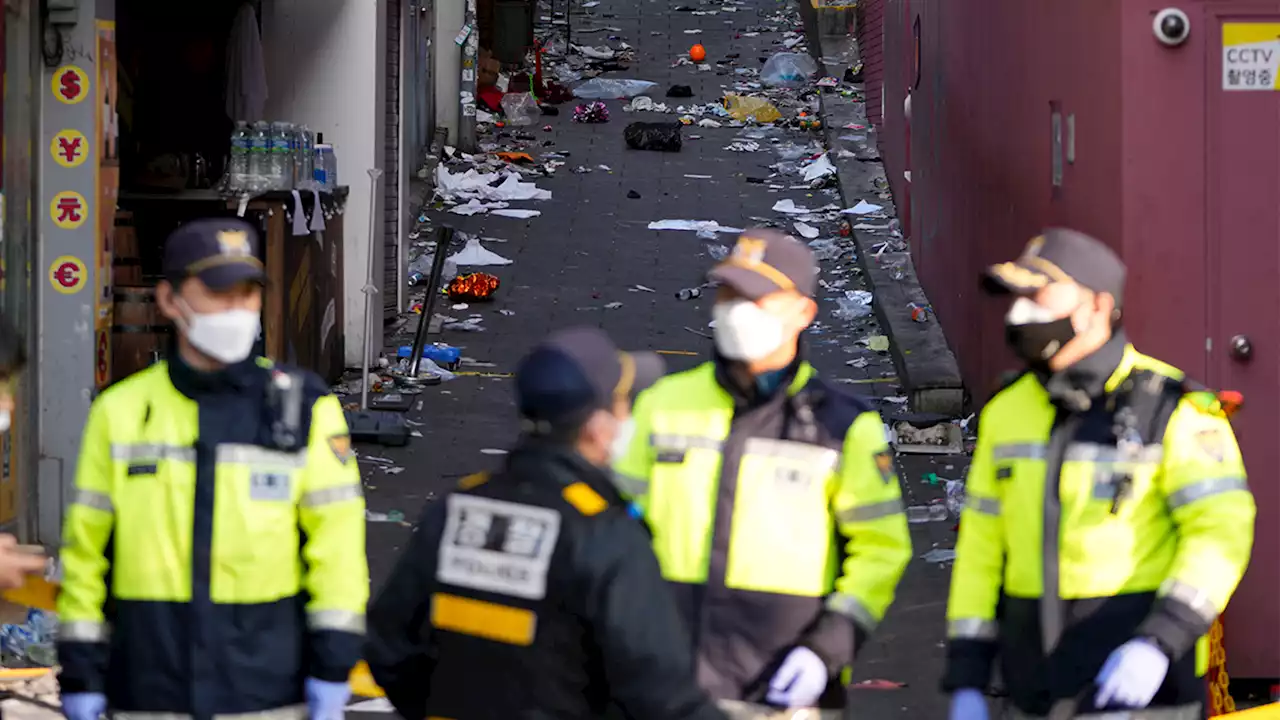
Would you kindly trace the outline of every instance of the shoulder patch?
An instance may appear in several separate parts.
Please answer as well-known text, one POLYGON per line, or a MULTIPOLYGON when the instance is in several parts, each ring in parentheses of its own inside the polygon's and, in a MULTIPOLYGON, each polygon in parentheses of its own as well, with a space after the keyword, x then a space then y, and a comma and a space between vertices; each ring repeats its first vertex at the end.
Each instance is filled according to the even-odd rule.
POLYGON ((356 456, 351 443, 351 437, 347 434, 331 436, 328 440, 329 446, 336 458, 344 465, 356 456))
POLYGON ((605 510, 608 506, 608 502, 597 492, 584 482, 575 482, 564 488, 562 492, 562 498, 585 516, 593 516, 605 510))
POLYGON ((483 484, 489 480, 489 474, 486 472, 479 472, 467 476, 461 479, 457 485, 458 489, 463 490, 470 490, 483 484))

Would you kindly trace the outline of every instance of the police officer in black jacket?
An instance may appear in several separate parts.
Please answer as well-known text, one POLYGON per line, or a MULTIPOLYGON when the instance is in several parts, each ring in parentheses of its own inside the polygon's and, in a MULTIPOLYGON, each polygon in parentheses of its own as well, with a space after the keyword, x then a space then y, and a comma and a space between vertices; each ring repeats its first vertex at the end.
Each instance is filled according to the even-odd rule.
POLYGON ((499 473, 468 476, 445 498, 428 506, 395 570, 369 612, 366 657, 374 677, 403 718, 525 719, 640 718, 647 720, 723 720, 723 716, 696 685, 690 641, 653 554, 647 530, 613 486, 607 470, 612 454, 628 445, 630 408, 635 395, 661 377, 664 362, 654 353, 620 353, 604 333, 591 327, 555 332, 522 360, 515 377, 524 434, 499 473))

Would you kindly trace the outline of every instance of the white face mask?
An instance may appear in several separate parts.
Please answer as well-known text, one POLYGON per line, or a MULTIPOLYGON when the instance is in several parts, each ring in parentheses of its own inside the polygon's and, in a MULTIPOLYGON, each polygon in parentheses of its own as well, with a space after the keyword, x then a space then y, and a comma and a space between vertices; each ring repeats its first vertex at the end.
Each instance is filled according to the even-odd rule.
POLYGON ((770 315, 748 299, 739 299, 716 304, 713 308, 714 338, 718 351, 730 360, 753 361, 767 357, 781 346, 784 340, 784 329, 782 320, 770 315))
POLYGON ((258 313, 249 310, 237 309, 213 313, 190 313, 183 323, 187 337, 194 347, 215 360, 227 364, 239 363, 249 356, 260 332, 260 317, 258 313))
POLYGON ((1014 301, 1005 318, 1006 325, 1022 325, 1051 322, 1058 319, 1053 312, 1039 305, 1028 297, 1020 297, 1014 301))
POLYGON ((11 412, 8 410, 0 410, 0 434, 7 432, 11 426, 11 412))
POLYGON ((618 423, 613 440, 610 446, 610 463, 615 462, 624 456, 629 449, 634 435, 635 426, 632 417, 618 423))

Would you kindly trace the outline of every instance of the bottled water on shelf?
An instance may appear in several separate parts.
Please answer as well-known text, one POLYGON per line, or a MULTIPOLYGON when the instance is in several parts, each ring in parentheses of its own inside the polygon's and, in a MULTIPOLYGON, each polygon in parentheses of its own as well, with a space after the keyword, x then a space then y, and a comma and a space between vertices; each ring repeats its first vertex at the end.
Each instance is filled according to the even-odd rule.
POLYGON ((231 136, 230 155, 228 170, 228 180, 230 189, 237 191, 247 190, 249 186, 249 158, 251 142, 249 125, 246 121, 236 121, 236 126, 231 136))
POLYGON ((253 126, 249 134, 250 142, 248 183, 245 189, 253 193, 259 193, 271 188, 271 170, 270 166, 271 148, 271 133, 270 126, 264 121, 257 121, 253 126))
POLYGON ((270 136, 269 171, 269 188, 279 190, 292 188, 292 175, 293 167, 290 133, 287 122, 274 122, 271 126, 270 136))

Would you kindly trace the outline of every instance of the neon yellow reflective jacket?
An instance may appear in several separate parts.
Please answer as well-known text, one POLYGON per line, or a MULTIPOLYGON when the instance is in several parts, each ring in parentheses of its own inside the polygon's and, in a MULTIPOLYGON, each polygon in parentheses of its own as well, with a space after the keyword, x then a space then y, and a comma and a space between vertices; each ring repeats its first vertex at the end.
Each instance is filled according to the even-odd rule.
POLYGON ((994 397, 981 413, 978 441, 968 479, 948 608, 949 642, 945 689, 986 686, 997 651, 1009 697, 1024 713, 1045 714, 1053 702, 1078 695, 1092 681, 1112 650, 1136 636, 1149 639, 1165 650, 1174 663, 1152 707, 1191 705, 1203 699, 1204 635, 1227 603, 1247 566, 1252 544, 1255 507, 1231 425, 1211 393, 1192 390, 1178 370, 1137 352, 1120 337, 1073 369, 1097 385, 1087 392, 1056 377, 1047 381, 1026 373, 994 397), (1200 638, 1200 653, 1190 652, 1200 638))
POLYGON ((639 396, 634 413, 637 434, 629 451, 614 467, 618 484, 640 507, 653 532, 655 551, 693 632, 701 684, 718 699, 753 699, 782 655, 796 645, 806 645, 825 660, 834 678, 852 662, 856 647, 884 616, 912 550, 900 490, 881 417, 864 403, 821 382, 807 363, 798 363, 790 372, 790 382, 770 397, 752 401, 734 389, 715 362, 667 377, 639 396))
POLYGON ((63 692, 106 692, 112 711, 207 716, 270 711, 292 718, 305 713, 304 677, 344 682, 359 657, 368 592, 364 508, 360 480, 341 406, 320 380, 308 373, 290 372, 286 376, 302 386, 302 416, 293 446, 281 447, 267 400, 267 385, 284 372, 252 359, 215 374, 198 373, 181 362, 157 364, 104 391, 91 406, 64 526, 59 652, 63 692))

